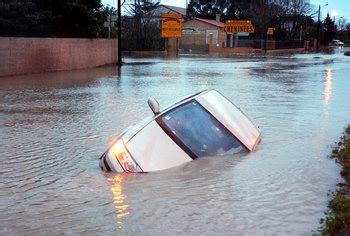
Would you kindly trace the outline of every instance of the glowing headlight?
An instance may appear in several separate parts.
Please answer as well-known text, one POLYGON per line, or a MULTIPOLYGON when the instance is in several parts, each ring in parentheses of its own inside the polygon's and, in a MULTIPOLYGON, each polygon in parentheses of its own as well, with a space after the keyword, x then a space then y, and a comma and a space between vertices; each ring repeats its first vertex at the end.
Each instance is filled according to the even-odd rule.
POLYGON ((114 155, 119 162, 122 166, 125 171, 130 172, 141 172, 141 170, 131 157, 127 150, 126 149, 122 139, 119 139, 111 148, 114 155))

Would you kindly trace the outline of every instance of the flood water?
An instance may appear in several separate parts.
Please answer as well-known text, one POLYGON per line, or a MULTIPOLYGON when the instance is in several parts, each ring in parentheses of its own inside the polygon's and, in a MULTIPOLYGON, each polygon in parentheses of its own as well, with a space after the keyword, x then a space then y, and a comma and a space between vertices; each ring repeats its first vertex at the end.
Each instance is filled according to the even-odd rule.
POLYGON ((292 56, 262 57, 211 58, 201 56, 183 57, 176 59, 146 58, 127 58, 124 66, 119 70, 114 67, 104 67, 85 70, 0 78, 0 132, 1 136, 0 157, 0 234, 75 233, 105 234, 128 233, 148 234, 165 232, 180 233, 191 232, 202 233, 271 234, 311 234, 317 232, 319 221, 327 207, 327 192, 334 189, 340 180, 339 167, 328 157, 333 146, 350 120, 350 58, 339 54, 313 54, 292 56), (215 157, 199 159, 182 166, 163 171, 145 174, 114 174, 101 172, 98 159, 115 136, 128 126, 151 114, 146 102, 148 97, 152 96, 159 100, 161 107, 187 95, 205 89, 217 89, 243 110, 262 129, 262 141, 257 151, 242 157, 215 157))

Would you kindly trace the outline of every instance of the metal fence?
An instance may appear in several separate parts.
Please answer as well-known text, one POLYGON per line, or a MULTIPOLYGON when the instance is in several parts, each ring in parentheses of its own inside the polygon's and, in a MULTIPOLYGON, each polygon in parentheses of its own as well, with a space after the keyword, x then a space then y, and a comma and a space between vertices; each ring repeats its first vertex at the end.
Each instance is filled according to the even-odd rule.
MULTIPOLYGON (((239 48, 254 49, 258 49, 265 50, 265 44, 268 51, 269 50, 292 49, 304 48, 304 41, 285 41, 267 40, 267 41, 259 39, 260 40, 252 39, 239 39, 236 44, 232 42, 228 44, 227 41, 222 42, 217 44, 219 48, 222 45, 223 48, 239 48)), ((209 52, 209 45, 205 40, 205 35, 184 35, 180 40, 180 48, 181 52, 197 53, 204 52, 209 52)))
POLYGON ((304 48, 304 41, 275 41, 275 49, 289 49, 300 48, 304 48))
POLYGON ((260 39, 259 41, 257 40, 238 40, 238 44, 237 47, 246 48, 260 48, 260 39))
POLYGON ((287 49, 304 48, 304 41, 282 41, 268 40, 265 42, 266 41, 264 40, 238 40, 238 44, 237 47, 242 48, 248 48, 261 49, 265 49, 265 44, 266 42, 266 45, 268 50, 287 49))

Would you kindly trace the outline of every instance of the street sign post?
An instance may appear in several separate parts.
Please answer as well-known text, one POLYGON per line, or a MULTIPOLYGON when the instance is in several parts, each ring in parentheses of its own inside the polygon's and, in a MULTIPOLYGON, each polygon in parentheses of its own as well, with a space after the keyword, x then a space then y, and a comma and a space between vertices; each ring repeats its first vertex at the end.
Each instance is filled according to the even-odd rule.
POLYGON ((227 20, 225 23, 224 30, 225 32, 234 33, 245 32, 250 33, 254 33, 254 28, 252 22, 249 20, 227 20))
POLYGON ((180 38, 182 35, 182 15, 180 14, 171 13, 161 14, 162 21, 162 25, 161 23, 162 28, 161 37, 164 38, 180 38))

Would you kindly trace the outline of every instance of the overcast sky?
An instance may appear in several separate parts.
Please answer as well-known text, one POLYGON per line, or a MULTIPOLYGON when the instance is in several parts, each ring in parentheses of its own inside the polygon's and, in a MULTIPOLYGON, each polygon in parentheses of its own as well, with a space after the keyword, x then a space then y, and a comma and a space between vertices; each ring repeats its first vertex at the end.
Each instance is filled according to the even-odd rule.
MULTIPOLYGON (((315 5, 315 10, 317 10, 318 5, 324 5, 328 3, 328 6, 323 7, 322 10, 322 17, 324 18, 328 12, 333 16, 335 16, 337 20, 341 17, 346 18, 347 22, 350 22, 350 0, 311 0, 311 3, 315 5)), ((186 3, 186 0, 161 0, 161 4, 169 5, 185 7, 186 3)), ((117 0, 102 0, 102 3, 105 4, 116 5, 117 0)))

